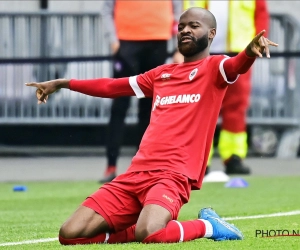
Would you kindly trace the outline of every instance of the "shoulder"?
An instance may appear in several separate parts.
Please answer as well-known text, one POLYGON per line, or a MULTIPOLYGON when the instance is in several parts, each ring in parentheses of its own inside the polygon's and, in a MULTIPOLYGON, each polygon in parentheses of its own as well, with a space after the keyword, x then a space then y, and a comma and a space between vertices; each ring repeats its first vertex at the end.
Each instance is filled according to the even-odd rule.
POLYGON ((167 64, 164 64, 159 66, 155 68, 157 71, 161 71, 169 69, 172 69, 178 65, 178 63, 171 63, 167 64))
POLYGON ((164 64, 159 66, 158 66, 154 68, 151 70, 150 71, 156 75, 159 75, 167 71, 169 71, 175 68, 178 64, 164 64))
POLYGON ((161 79, 165 79, 169 78, 173 71, 174 67, 176 67, 177 64, 165 64, 156 67, 138 76, 138 82, 147 81, 148 83, 152 82, 151 83, 153 86, 157 80, 158 81, 161 79))
POLYGON ((213 55, 208 57, 209 60, 213 62, 220 62, 225 59, 230 57, 226 56, 228 55, 222 55, 224 54, 220 55, 213 55))
POLYGON ((207 56, 206 63, 207 61, 207 66, 210 67, 218 67, 225 62, 225 60, 229 59, 231 57, 229 57, 225 55, 213 55, 208 57, 207 56))

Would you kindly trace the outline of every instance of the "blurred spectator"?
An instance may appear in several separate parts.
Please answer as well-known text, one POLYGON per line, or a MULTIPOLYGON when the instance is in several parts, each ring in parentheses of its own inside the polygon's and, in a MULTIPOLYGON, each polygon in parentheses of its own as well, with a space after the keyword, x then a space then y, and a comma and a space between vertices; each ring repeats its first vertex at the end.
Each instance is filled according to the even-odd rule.
MULTIPOLYGON (((182 5, 181 1, 172 0, 162 1, 135 1, 110 0, 104 2, 102 13, 104 20, 104 24, 107 30, 112 51, 114 55, 114 62, 113 77, 117 78, 131 76, 142 73, 165 63, 168 55, 167 50, 167 42, 172 36, 175 26, 177 34, 177 25, 179 17, 182 11, 182 5)), ((116 167, 124 131, 124 122, 127 111, 130 104, 130 97, 121 97, 113 100, 111 110, 111 115, 108 128, 106 152, 107 156, 107 168, 103 178, 99 181, 102 183, 109 182, 116 177, 116 167)), ((136 133, 138 138, 137 147, 149 123, 152 103, 152 99, 146 98, 138 100, 138 124, 136 133)))

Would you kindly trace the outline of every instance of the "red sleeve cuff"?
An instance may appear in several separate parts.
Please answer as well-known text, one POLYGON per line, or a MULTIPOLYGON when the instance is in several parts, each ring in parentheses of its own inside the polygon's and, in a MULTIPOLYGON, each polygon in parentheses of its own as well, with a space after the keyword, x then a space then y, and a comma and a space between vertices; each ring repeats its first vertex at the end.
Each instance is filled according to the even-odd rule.
POLYGON ((72 83, 74 79, 70 79, 69 84, 69 89, 72 90, 73 90, 72 85, 72 83))
POLYGON ((251 67, 257 57, 256 56, 254 57, 249 56, 246 54, 246 50, 243 51, 239 53, 235 56, 224 62, 224 69, 227 75, 230 76, 236 74, 242 74, 247 72, 251 67))

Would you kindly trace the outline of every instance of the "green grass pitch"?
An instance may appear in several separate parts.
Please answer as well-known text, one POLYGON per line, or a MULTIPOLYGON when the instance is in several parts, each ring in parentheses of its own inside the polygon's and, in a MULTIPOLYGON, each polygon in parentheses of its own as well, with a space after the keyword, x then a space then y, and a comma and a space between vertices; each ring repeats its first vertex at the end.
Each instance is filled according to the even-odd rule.
MULTIPOLYGON (((127 249, 176 249, 180 250, 211 249, 300 249, 300 237, 295 236, 287 237, 266 237, 256 236, 256 230, 286 230, 300 232, 300 214, 296 215, 236 220, 231 221, 242 231, 245 237, 244 241, 234 241, 216 242, 206 239, 199 239, 189 242, 170 244, 151 244, 147 245, 135 243, 112 245, 81 245, 66 247, 60 245, 58 241, 4 246, 3 243, 14 242, 19 242, 57 237, 58 231, 60 226, 86 197, 98 188, 98 183, 90 181, 76 181, 72 182, 39 182, 17 183, 0 183, 0 249, 103 249, 112 249, 116 250, 127 249), (14 184, 24 184, 29 189, 25 192, 12 192, 14 184)), ((245 188, 225 188, 223 183, 204 183, 201 191, 192 191, 190 202, 183 207, 180 213, 179 220, 188 220, 195 219, 200 208, 209 206, 213 207, 221 217, 240 217, 294 211, 300 210, 299 177, 246 177, 249 186, 245 188)))

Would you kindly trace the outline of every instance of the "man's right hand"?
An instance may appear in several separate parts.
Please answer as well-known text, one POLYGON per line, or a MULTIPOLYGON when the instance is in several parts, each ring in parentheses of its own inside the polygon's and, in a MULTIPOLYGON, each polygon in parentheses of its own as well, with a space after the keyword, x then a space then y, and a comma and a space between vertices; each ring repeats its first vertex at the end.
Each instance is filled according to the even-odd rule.
POLYGON ((118 51, 120 46, 120 42, 118 41, 114 41, 116 42, 112 42, 111 45, 112 54, 115 55, 118 51))
POLYGON ((55 79, 57 80, 52 80, 44 82, 38 83, 34 82, 30 83, 25 83, 26 86, 36 87, 36 96, 38 100, 38 104, 45 103, 46 103, 49 95, 62 88, 69 88, 69 83, 70 81, 66 79, 55 79))

